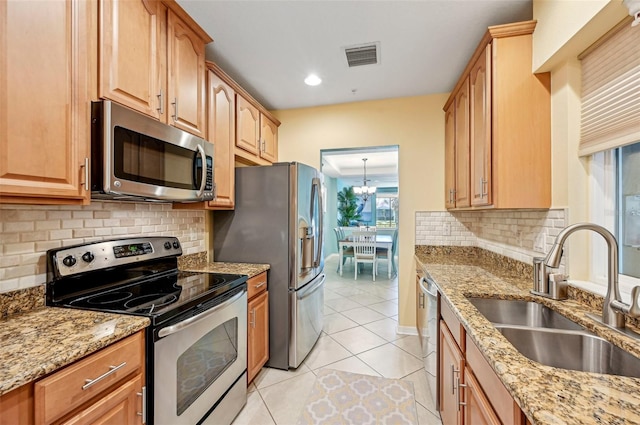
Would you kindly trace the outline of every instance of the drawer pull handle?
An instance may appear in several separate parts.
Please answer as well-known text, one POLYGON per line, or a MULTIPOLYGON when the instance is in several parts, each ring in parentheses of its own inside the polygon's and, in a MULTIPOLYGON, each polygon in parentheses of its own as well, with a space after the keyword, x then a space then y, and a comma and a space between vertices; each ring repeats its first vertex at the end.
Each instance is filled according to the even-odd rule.
POLYGON ((254 286, 255 289, 257 289, 265 285, 266 283, 266 281, 262 282, 254 286))
POLYGON ((86 390, 87 389, 98 382, 102 380, 108 376, 114 373, 118 370, 124 367, 128 363, 124 362, 117 366, 109 366, 109 371, 106 372, 98 377, 94 379, 87 379, 85 380, 86 384, 82 386, 82 390, 86 390))

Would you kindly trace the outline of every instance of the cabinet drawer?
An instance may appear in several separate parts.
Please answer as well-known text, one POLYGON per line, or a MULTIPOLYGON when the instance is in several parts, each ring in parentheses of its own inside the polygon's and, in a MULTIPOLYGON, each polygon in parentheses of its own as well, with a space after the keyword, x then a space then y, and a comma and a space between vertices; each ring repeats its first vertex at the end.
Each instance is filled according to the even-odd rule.
POLYGON ((440 299, 440 312, 441 316, 458 345, 463 352, 465 351, 465 333, 464 329, 462 325, 459 321, 454 313, 444 299, 440 299))
POLYGON ((472 371, 485 394, 502 423, 518 425, 523 424, 523 415, 519 407, 501 381, 495 373, 478 348, 468 335, 466 338, 466 353, 467 365, 472 371))
POLYGON ((247 282, 247 292, 248 300, 259 294, 267 290, 267 273, 265 272, 260 273, 260 274, 248 279, 247 282))
POLYGON ((144 358, 144 336, 142 331, 138 333, 99 351, 35 383, 34 397, 35 401, 35 413, 36 423, 49 423, 61 417, 109 388, 133 373, 139 374, 143 372, 144 358))

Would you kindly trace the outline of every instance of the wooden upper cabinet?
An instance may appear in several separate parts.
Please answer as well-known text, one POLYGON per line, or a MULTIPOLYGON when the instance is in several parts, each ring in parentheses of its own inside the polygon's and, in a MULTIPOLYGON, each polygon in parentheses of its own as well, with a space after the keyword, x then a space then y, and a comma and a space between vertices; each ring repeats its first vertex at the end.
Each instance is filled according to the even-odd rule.
POLYGON ((469 74, 470 116, 470 147, 471 157, 470 161, 471 197, 471 203, 474 207, 492 204, 491 193, 492 184, 491 179, 491 50, 491 43, 485 47, 483 54, 476 61, 469 74))
POLYGON ((0 1, 0 45, 3 51, 0 57, 0 168, 0 203, 70 204, 87 204, 90 198, 88 172, 90 134, 91 64, 92 31, 96 28, 92 20, 96 11, 92 2, 67 0, 40 2, 36 6, 32 2, 18 1, 0 1))
POLYGON ((170 10, 168 14, 168 42, 167 46, 168 64, 168 101, 170 105, 169 112, 170 118, 169 123, 175 126, 205 139, 205 44, 185 22, 170 10))
POLYGON ((182 129, 202 138, 206 138, 205 83, 205 45, 212 40, 173 0, 100 0, 99 50, 99 97, 112 100, 166 123, 182 129))
POLYGON ((275 123, 263 114, 262 113, 260 118, 261 126, 260 134, 261 142, 260 157, 270 162, 277 162, 278 134, 278 128, 275 123))
POLYGON ((157 119, 161 119, 165 111, 161 102, 166 95, 166 79, 163 73, 164 65, 164 46, 166 38, 163 10, 157 1, 100 0, 100 24, 101 32, 99 40, 100 63, 99 82, 100 97, 112 100, 157 119))
POLYGON ((236 101, 236 125, 237 129, 236 138, 236 146, 254 155, 258 156, 260 151, 260 114, 257 108, 238 93, 236 101))
POLYGON ((235 91, 212 71, 208 70, 208 139, 214 143, 214 179, 216 187, 214 200, 207 203, 210 208, 219 207, 225 209, 230 209, 234 208, 235 178, 234 155, 233 149, 235 141, 235 91))
POLYGON ((455 206, 455 153, 455 106, 452 102, 445 111, 445 208, 454 208, 455 206))
MULTIPOLYGON (((468 99, 467 124, 470 141, 469 159, 466 165, 470 179, 469 203, 464 198, 452 208, 549 208, 551 204, 551 174, 550 73, 532 74, 532 35, 536 21, 528 21, 489 27, 444 107, 445 113, 455 101, 455 126, 456 150, 458 141, 458 132, 466 126, 458 120, 464 106, 459 102, 466 91, 468 99)), ((464 167, 464 161, 456 161, 456 176, 464 173, 457 166, 464 167)), ((450 126, 445 127, 445 140, 450 139, 450 126)), ((462 159, 456 151, 457 160, 462 159)))
POLYGON ((470 182, 469 157, 470 146, 469 135, 470 131, 469 124, 469 83, 467 78, 455 98, 455 177, 455 205, 457 208, 470 206, 470 190, 469 186, 470 182))
POLYGON ((236 147, 235 151, 236 159, 248 165, 269 165, 277 161, 278 145, 278 127, 281 123, 273 117, 247 93, 240 88, 236 90, 236 147))

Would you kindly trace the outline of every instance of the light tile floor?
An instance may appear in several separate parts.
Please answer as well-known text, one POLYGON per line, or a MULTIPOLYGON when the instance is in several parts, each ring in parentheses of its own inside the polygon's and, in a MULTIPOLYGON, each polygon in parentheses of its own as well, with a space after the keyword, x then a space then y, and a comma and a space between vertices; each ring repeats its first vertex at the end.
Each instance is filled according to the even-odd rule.
POLYGON ((385 280, 387 275, 386 264, 379 264, 379 275, 372 281, 370 267, 365 266, 364 273, 354 280, 354 268, 347 260, 342 277, 336 272, 338 260, 336 255, 326 260, 325 271, 327 278, 325 292, 325 317, 323 333, 311 352, 299 368, 286 371, 264 367, 248 389, 249 393, 246 405, 234 421, 232 425, 295 425, 304 403, 310 394, 317 373, 325 367, 350 372, 405 380, 414 383, 419 425, 442 425, 432 402, 423 367, 420 344, 417 336, 397 334, 397 279, 385 280))

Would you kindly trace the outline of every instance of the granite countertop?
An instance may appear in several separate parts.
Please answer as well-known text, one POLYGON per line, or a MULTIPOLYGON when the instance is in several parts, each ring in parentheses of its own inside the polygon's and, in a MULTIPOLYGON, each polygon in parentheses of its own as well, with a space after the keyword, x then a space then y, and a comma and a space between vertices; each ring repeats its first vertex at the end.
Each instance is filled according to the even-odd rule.
MULTIPOLYGON (((149 318, 120 314, 114 314, 72 309, 49 307, 44 307, 44 284, 39 287, 0 295, 0 306, 3 313, 0 319, 0 390, 1 395, 53 372, 142 329, 150 324, 149 318)), ((179 269, 189 271, 242 274, 252 277, 271 268, 266 264, 207 262, 207 252, 179 258, 179 269)))
POLYGON ((221 262, 208 262, 206 251, 205 253, 193 254, 179 259, 179 269, 186 271, 220 273, 241 274, 246 275, 250 278, 270 269, 270 265, 266 264, 239 263, 221 262))
POLYGON ((496 255, 477 248, 429 247, 417 246, 415 256, 418 267, 428 272, 435 281, 443 296, 487 360, 528 418, 534 424, 556 425, 613 424, 640 424, 640 379, 567 370, 542 365, 523 356, 477 310, 466 298, 467 296, 534 300, 548 306, 580 324, 589 330, 640 357, 640 341, 627 337, 598 324, 585 316, 586 312, 601 313, 595 302, 575 288, 570 288, 569 300, 555 301, 530 294, 532 270, 529 265, 509 259, 506 264, 496 255))
POLYGON ((83 357, 126 337, 150 325, 149 319, 141 317, 52 307, 40 307, 30 311, 9 316, 0 320, 0 396, 8 392, 78 360, 83 357))

